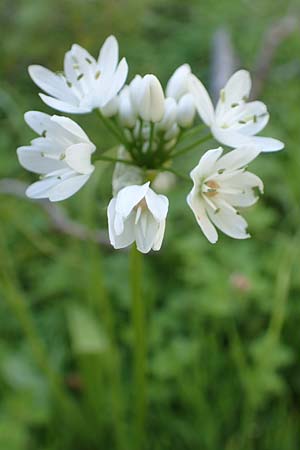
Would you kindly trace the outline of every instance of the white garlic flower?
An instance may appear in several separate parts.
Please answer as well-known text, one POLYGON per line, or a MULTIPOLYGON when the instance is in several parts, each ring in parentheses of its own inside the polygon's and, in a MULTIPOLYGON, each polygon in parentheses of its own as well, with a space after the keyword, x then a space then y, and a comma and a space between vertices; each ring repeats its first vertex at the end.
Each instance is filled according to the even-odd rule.
POLYGON ((119 191, 117 195, 110 202, 107 210, 110 241, 114 248, 118 249, 126 247, 135 242, 139 251, 143 253, 147 253, 152 249, 156 251, 160 250, 162 244, 169 201, 166 196, 156 194, 150 187, 150 181, 142 185, 133 185, 125 187, 119 191))
POLYGON ((97 60, 92 56, 83 48, 76 44, 65 54, 64 65, 64 73, 60 74, 55 73, 44 67, 39 65, 33 65, 29 66, 29 73, 33 81, 44 91, 49 95, 41 94, 39 95, 47 105, 57 110, 69 113, 88 113, 97 108, 105 107, 118 93, 123 86, 126 80, 128 71, 128 66, 124 57, 119 63, 119 57, 118 42, 114 36, 110 36, 106 40, 100 50, 99 56, 97 60))
POLYGON ((44 113, 36 111, 30 111, 25 114, 25 120, 30 127, 40 136, 32 141, 30 146, 22 146, 17 149, 17 153, 20 164, 29 171, 36 173, 41 174, 41 180, 34 183, 27 189, 26 193, 28 197, 36 199, 47 198, 51 201, 61 201, 75 194, 88 180, 94 170, 94 166, 91 163, 91 156, 95 149, 95 145, 91 142, 86 134, 75 122, 68 118, 56 116, 50 116, 44 113))
POLYGON ((262 151, 267 152, 277 151, 283 149, 284 145, 280 140, 267 137, 255 136, 258 133, 265 127, 269 119, 269 114, 265 104, 259 101, 247 102, 251 88, 251 80, 249 72, 245 70, 238 70, 228 81, 220 93, 220 97, 215 110, 208 93, 201 81, 194 75, 190 74, 189 89, 194 99, 195 105, 200 117, 209 128, 217 141, 230 147, 235 147, 253 145, 257 147, 262 151))
POLYGON ((221 147, 206 152, 201 158, 197 166, 191 171, 190 175, 194 183, 193 187, 187 198, 188 204, 192 210, 200 227, 207 238, 211 243, 215 243, 218 239, 217 228, 229 236, 238 239, 244 239, 249 237, 247 230, 247 221, 237 212, 236 207, 247 207, 253 205, 258 199, 254 188, 258 188, 259 192, 263 192, 263 184, 259 177, 246 170, 247 164, 256 158, 260 152, 258 149, 253 147, 241 147, 229 152, 221 157, 223 150, 221 147))

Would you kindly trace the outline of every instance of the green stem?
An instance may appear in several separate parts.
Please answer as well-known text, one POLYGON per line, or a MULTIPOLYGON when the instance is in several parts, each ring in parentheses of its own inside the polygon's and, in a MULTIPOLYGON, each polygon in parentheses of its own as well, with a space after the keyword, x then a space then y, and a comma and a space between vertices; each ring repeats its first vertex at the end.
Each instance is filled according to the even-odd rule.
POLYGON ((118 162, 123 163, 129 165, 131 165, 136 166, 136 165, 133 161, 125 160, 120 158, 116 158, 105 156, 100 156, 94 161, 104 161, 118 163, 118 162))
POLYGON ((127 148, 128 146, 128 142, 120 131, 114 124, 113 122, 112 122, 108 119, 104 117, 99 109, 96 109, 96 112, 98 116, 101 120, 103 124, 117 139, 119 141, 127 148))
POLYGON ((271 338, 278 339, 280 336, 284 323, 286 311, 286 306, 288 299, 290 287, 292 271, 299 246, 298 241, 298 235, 290 242, 288 242, 287 247, 284 254, 281 258, 281 262, 278 269, 277 278, 275 285, 274 306, 268 329, 268 333, 271 338))
POLYGON ((153 141, 154 136, 155 124, 151 122, 150 127, 150 131, 149 146, 149 150, 148 150, 150 154, 152 153, 152 149, 153 141))
POLYGON ((192 150, 196 147, 197 147, 203 143, 211 139, 212 136, 209 132, 209 134, 205 136, 197 141, 184 148, 179 150, 176 152, 170 154, 170 158, 175 158, 184 154, 192 150))
POLYGON ((145 419, 146 409, 146 378, 145 374, 146 364, 145 324, 145 318, 144 299, 142 295, 142 256, 134 244, 132 247, 130 257, 130 272, 132 303, 132 320, 134 336, 133 348, 134 354, 134 376, 135 380, 134 387, 135 392, 134 396, 135 400, 135 449, 140 450, 143 448, 144 438, 145 419))
POLYGON ((187 130, 183 130, 179 136, 178 141, 178 143, 182 141, 183 139, 192 137, 200 131, 202 131, 205 126, 206 125, 202 123, 192 128, 187 130))

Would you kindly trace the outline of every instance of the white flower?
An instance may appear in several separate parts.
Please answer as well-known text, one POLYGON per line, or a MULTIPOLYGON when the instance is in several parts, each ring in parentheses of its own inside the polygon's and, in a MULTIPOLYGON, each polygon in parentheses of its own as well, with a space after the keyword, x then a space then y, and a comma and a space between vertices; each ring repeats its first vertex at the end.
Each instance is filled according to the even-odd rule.
POLYGON ((191 69, 188 64, 184 64, 178 67, 170 78, 167 84, 166 89, 166 96, 174 98, 178 102, 182 96, 189 92, 189 80, 191 73, 191 69))
POLYGON ((95 150, 95 146, 84 132, 75 122, 68 118, 56 116, 50 116, 44 113, 35 111, 30 111, 25 114, 25 121, 40 137, 33 140, 30 146, 18 147, 17 152, 19 161, 22 166, 32 172, 43 175, 41 180, 32 184, 26 191, 27 196, 31 198, 49 198, 50 201, 58 201, 66 199, 74 194, 87 182, 95 167, 91 163, 91 155, 95 150))
POLYGON ((170 97, 165 99, 164 114, 162 119, 158 124, 158 129, 167 131, 168 130, 175 124, 177 116, 177 104, 174 98, 170 97))
POLYGON ((125 86, 122 90, 119 95, 119 116, 120 122, 123 126, 128 128, 132 128, 135 126, 137 119, 137 115, 133 106, 132 103, 130 96, 130 90, 128 86, 125 86))
POLYGON ((130 83, 129 85, 130 97, 133 109, 134 109, 137 114, 138 114, 139 110, 140 96, 142 80, 142 78, 140 75, 136 75, 130 83))
POLYGON ((118 42, 114 36, 111 36, 106 39, 101 49, 97 60, 90 55, 86 50, 76 44, 72 46, 71 50, 66 53, 64 61, 64 74, 57 74, 39 65, 31 65, 29 68, 29 73, 34 82, 49 95, 41 94, 39 95, 47 105, 61 111, 69 113, 89 113, 95 108, 99 108, 103 107, 111 100, 115 97, 124 84, 127 76, 128 70, 127 61, 123 58, 118 64, 118 42))
POLYGON ((241 147, 230 152, 221 157, 223 149, 219 148, 207 151, 202 157, 196 167, 191 171, 190 175, 194 183, 194 185, 186 200, 193 211, 197 221, 203 232, 207 238, 211 243, 215 243, 218 238, 216 227, 229 236, 238 239, 244 239, 249 237, 247 230, 247 223, 244 218, 239 215, 235 207, 245 207, 253 205, 258 199, 253 188, 258 188, 259 192, 263 192, 263 182, 255 175, 247 171, 245 167, 250 162, 259 154, 259 149, 253 147, 241 147))
POLYGON ((158 122, 163 119, 164 111, 164 102, 165 102, 163 90, 159 81, 156 76, 149 74, 144 76, 138 84, 139 90, 139 100, 138 104, 139 110, 139 114, 143 120, 148 121, 154 122, 158 122))
POLYGON ((178 125, 183 128, 187 128, 192 126, 194 119, 196 110, 195 109, 194 101, 192 96, 189 92, 181 97, 178 103, 177 120, 178 125))
POLYGON ((139 251, 143 253, 148 253, 151 249, 158 250, 161 248, 165 227, 165 223, 168 210, 168 200, 165 196, 156 194, 150 187, 148 182, 143 185, 133 185, 125 187, 118 192, 117 196, 110 201, 107 212, 108 216, 109 235, 112 246, 117 249, 127 247, 135 241, 139 251))
POLYGON ((209 126, 214 137, 220 142, 231 147, 237 147, 245 145, 255 145, 262 151, 268 152, 280 150, 285 146, 281 141, 271 138, 256 136, 266 125, 269 119, 269 114, 264 103, 257 101, 247 102, 251 88, 251 79, 249 73, 244 70, 240 70, 231 77, 220 93, 220 97, 215 110, 207 91, 201 82, 194 75, 190 75, 189 89, 194 98, 195 105, 201 118, 205 124, 209 126))
POLYGON ((104 117, 108 117, 109 118, 114 116, 118 113, 119 105, 119 98, 118 96, 114 96, 104 107, 101 108, 101 112, 104 117))

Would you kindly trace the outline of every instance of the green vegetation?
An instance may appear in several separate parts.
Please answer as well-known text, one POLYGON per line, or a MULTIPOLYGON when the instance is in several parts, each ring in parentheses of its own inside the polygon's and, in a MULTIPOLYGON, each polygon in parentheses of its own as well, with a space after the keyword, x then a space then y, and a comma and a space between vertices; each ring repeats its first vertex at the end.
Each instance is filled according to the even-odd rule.
MULTIPOLYGON (((184 201, 191 184, 181 179, 169 193, 170 210, 162 252, 142 258, 144 310, 132 311, 128 254, 57 233, 44 210, 25 199, 0 193, 0 449, 11 450, 298 450, 300 441, 300 373, 299 358, 300 336, 300 275, 298 264, 300 253, 300 43, 298 30, 279 46, 262 97, 272 116, 265 134, 279 138, 287 144, 284 153, 262 155, 252 168, 265 182, 265 194, 258 204, 247 212, 252 240, 236 241, 222 235, 215 246, 208 244, 184 201), (142 335, 135 323, 136 314, 144 315, 145 327, 142 331, 147 353, 145 381, 134 363, 135 336, 142 335)), ((27 65, 37 63, 60 70, 63 56, 73 42, 77 42, 96 55, 106 35, 115 34, 130 66, 130 78, 137 72, 154 72, 164 84, 175 68, 184 62, 190 63, 195 73, 209 84, 212 37, 217 28, 225 25, 230 30, 243 67, 251 70, 267 26, 287 14, 300 17, 299 1, 261 0, 122 0, 42 0, 0 0, 1 51, 0 72, 0 178, 15 178, 29 183, 35 178, 19 166, 14 150, 34 137, 23 121, 23 112, 34 109, 50 112, 38 97, 38 90, 27 74, 27 65)), ((111 194, 112 164, 104 161, 84 189, 62 205, 71 217, 93 229, 106 229, 106 207, 111 194)), ((100 125, 96 117, 75 117, 101 149, 115 142, 100 125)), ((199 160, 200 151, 177 158, 178 167, 188 170, 199 160)), ((143 352, 142 342, 136 352, 143 352)))

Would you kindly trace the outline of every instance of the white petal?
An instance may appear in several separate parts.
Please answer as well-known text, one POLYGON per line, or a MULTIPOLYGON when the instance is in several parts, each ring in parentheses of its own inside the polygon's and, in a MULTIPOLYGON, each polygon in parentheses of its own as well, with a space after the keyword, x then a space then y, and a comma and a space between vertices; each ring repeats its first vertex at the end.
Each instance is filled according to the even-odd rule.
POLYGON ((263 152, 272 152, 281 150, 284 148, 285 144, 279 140, 273 138, 257 136, 253 136, 252 138, 251 136, 251 144, 255 145, 258 148, 263 152))
POLYGON ((179 126, 184 127, 184 128, 191 127, 194 120, 195 114, 195 106, 193 98, 191 94, 189 93, 188 93, 181 97, 181 98, 178 103, 177 121, 179 126))
POLYGON ((116 38, 111 34, 105 41, 100 50, 98 61, 99 66, 100 70, 104 72, 108 72, 112 74, 116 69, 118 61, 119 54, 118 43, 116 38))
POLYGON ((130 93, 130 97, 132 105, 135 110, 136 113, 138 113, 139 109, 140 98, 141 94, 142 78, 140 75, 136 75, 130 83, 129 86, 130 93))
POLYGON ((35 83, 44 91, 53 96, 57 98, 64 98, 68 101, 69 99, 71 102, 74 96, 68 86, 64 77, 56 74, 44 67, 39 65, 31 65, 28 69, 30 76, 35 83))
POLYGON ((118 66, 116 71, 112 75, 108 76, 105 74, 103 74, 101 95, 99 94, 100 99, 99 102, 99 107, 103 107, 116 96, 122 87, 123 87, 127 77, 128 71, 128 66, 127 62, 124 57, 120 62, 118 66))
POLYGON ((125 127, 129 128, 133 128, 134 127, 136 123, 137 117, 135 110, 133 107, 130 97, 129 87, 125 86, 122 90, 119 96, 119 117, 121 124, 125 127))
POLYGON ((81 127, 75 122, 69 118, 55 115, 51 117, 52 121, 58 124, 76 137, 81 141, 90 143, 90 141, 88 137, 81 127))
POLYGON ((216 243, 218 239, 218 234, 214 226, 211 222, 208 217, 202 200, 198 192, 193 188, 189 195, 187 197, 187 202, 192 210, 199 225, 202 231, 208 240, 212 243, 216 243))
POLYGON ((202 181, 200 180, 207 177, 211 174, 215 172, 215 166, 217 161, 221 155, 223 151, 224 150, 220 147, 216 149, 214 149, 208 150, 201 158, 197 166, 190 172, 190 176, 194 182, 195 183, 202 181))
POLYGON ((135 239, 134 232, 134 219, 135 213, 130 214, 128 218, 124 221, 123 226, 123 232, 121 235, 117 235, 114 225, 115 224, 116 212, 115 210, 116 206, 116 200, 114 197, 109 203, 107 211, 108 221, 109 235, 110 241, 114 248, 118 249, 126 247, 133 243, 135 239))
POLYGON ((49 200, 55 202, 64 200, 75 194, 76 192, 80 190, 83 185, 88 181, 90 175, 76 175, 69 178, 60 182, 60 183, 50 190, 49 195, 49 200))
POLYGON ((53 171, 58 170, 66 165, 63 161, 51 159, 41 155, 41 151, 32 147, 28 146, 23 147, 19 147, 17 150, 18 159, 21 165, 26 169, 32 172, 40 174, 46 174, 53 171))
POLYGON ((26 195, 30 198, 38 199, 43 198, 47 198, 49 197, 49 193, 53 187, 57 185, 57 184, 61 181, 56 178, 51 177, 53 178, 46 178, 42 180, 36 182, 29 186, 26 191, 26 195))
POLYGON ((144 198, 149 188, 149 182, 148 182, 141 186, 135 185, 128 186, 120 190, 117 196, 116 203, 116 209, 117 213, 122 215, 124 218, 128 217, 133 208, 144 198))
POLYGON ((216 166, 216 170, 224 169, 229 170, 236 170, 244 167, 256 158, 260 154, 260 150, 254 146, 242 146, 225 154, 217 161, 216 166))
POLYGON ((47 131, 51 126, 51 116, 45 113, 37 111, 29 111, 24 114, 24 116, 25 122, 39 135, 43 134, 45 130, 47 131))
POLYGON ((58 100, 49 96, 40 93, 39 95, 40 97, 46 105, 50 106, 50 107, 62 112, 78 114, 83 114, 88 113, 92 111, 92 107, 90 106, 80 106, 74 103, 69 103, 64 101, 58 100))
POLYGON ((166 93, 167 97, 171 97, 178 100, 184 95, 188 92, 188 84, 189 76, 191 73, 191 69, 188 64, 184 64, 178 67, 170 78, 167 84, 166 89, 166 93))
POLYGON ((148 253, 151 249, 154 244, 157 234, 159 230, 159 224, 152 215, 150 211, 146 210, 141 212, 141 216, 138 222, 135 226, 135 238, 137 247, 140 252, 144 253, 148 253))
POLYGON ((164 236, 166 221, 164 220, 160 222, 158 232, 156 233, 155 240, 153 244, 152 249, 155 251, 159 251, 162 245, 163 240, 164 236))
POLYGON ((158 122, 163 119, 164 111, 164 94, 160 83, 156 76, 149 74, 143 78, 141 88, 140 106, 139 111, 140 115, 143 119, 147 121, 158 122))
POLYGON ((200 116, 202 120, 206 125, 211 126, 214 120, 214 108, 212 102, 206 89, 199 79, 191 73, 189 81, 189 90, 193 97, 197 111, 200 116))
POLYGON ((174 98, 169 97, 165 99, 164 114, 163 118, 162 119, 158 124, 158 128, 166 131, 170 129, 175 123, 177 115, 177 104, 174 98))
POLYGON ((71 169, 78 173, 83 174, 91 174, 95 168, 91 163, 91 153, 94 151, 95 147, 92 143, 79 143, 70 146, 66 149, 65 154, 65 161, 71 169))
POLYGON ((109 203, 108 207, 107 208, 108 228, 109 234, 109 238, 112 245, 115 246, 115 232, 114 227, 115 215, 115 211, 116 199, 114 198, 112 198, 109 203))
POLYGON ((114 96, 104 107, 101 108, 101 112, 104 117, 106 117, 110 118, 117 114, 119 109, 119 100, 118 96, 114 96))
POLYGON ((207 209, 208 214, 210 219, 214 224, 217 227, 225 234, 233 238, 238 239, 245 239, 251 237, 247 232, 247 223, 244 218, 232 210, 232 208, 226 207, 223 204, 215 202, 219 209, 218 209, 217 213, 210 208, 207 209))
POLYGON ((245 70, 239 70, 230 77, 224 88, 221 92, 219 101, 217 105, 216 111, 216 115, 219 116, 229 109, 235 104, 241 102, 245 102, 248 98, 250 93, 251 87, 251 80, 249 72, 245 70))
POLYGON ((166 217, 168 212, 169 202, 167 197, 163 195, 159 195, 154 192, 150 187, 145 195, 145 199, 148 207, 151 212, 157 221, 160 221, 165 220, 166 217))

